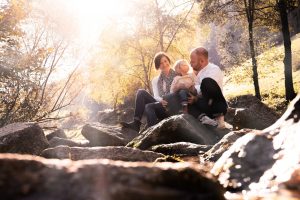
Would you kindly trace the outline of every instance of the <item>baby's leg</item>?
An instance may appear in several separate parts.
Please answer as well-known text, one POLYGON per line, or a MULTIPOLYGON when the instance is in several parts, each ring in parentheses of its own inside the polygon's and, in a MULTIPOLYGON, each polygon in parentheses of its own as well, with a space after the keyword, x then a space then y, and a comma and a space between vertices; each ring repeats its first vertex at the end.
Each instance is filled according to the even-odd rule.
POLYGON ((178 91, 179 98, 180 100, 180 102, 183 106, 183 104, 187 104, 188 103, 189 91, 185 89, 182 89, 178 91))
POLYGON ((183 90, 179 90, 178 93, 178 94, 182 108, 182 113, 187 114, 188 112, 188 103, 189 91, 185 89, 181 89, 183 90))

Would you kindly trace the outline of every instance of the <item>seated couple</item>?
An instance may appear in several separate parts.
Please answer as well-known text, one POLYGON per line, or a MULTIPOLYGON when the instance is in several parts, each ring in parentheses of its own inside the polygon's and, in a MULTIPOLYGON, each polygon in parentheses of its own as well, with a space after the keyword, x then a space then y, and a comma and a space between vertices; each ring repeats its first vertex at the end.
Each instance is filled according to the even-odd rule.
POLYGON ((136 94, 134 118, 132 122, 128 123, 122 122, 121 126, 138 131, 140 130, 142 114, 146 115, 148 127, 152 126, 171 115, 168 110, 175 106, 174 99, 178 99, 181 106, 180 112, 190 114, 204 124, 208 124, 220 128, 224 128, 224 115, 226 114, 228 106, 226 101, 222 93, 223 78, 223 74, 219 67, 213 64, 208 62, 208 51, 201 47, 191 50, 190 59, 190 64, 193 69, 193 73, 188 74, 189 68, 189 64, 184 60, 180 60, 175 63, 175 72, 171 67, 171 61, 166 53, 160 52, 155 55, 154 60, 155 68, 160 71, 160 75, 156 77, 152 80, 153 96, 143 89, 139 89, 136 94))

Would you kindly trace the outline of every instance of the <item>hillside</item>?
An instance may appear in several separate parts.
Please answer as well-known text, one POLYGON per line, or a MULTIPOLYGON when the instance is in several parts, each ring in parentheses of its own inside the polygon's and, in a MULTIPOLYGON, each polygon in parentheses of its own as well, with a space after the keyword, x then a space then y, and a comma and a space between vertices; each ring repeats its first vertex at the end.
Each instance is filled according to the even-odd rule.
MULTIPOLYGON (((258 64, 259 82, 261 94, 264 102, 265 103, 275 110, 280 113, 286 108, 284 84, 284 67, 283 63, 284 53, 284 49, 283 44, 272 48, 261 54, 257 58, 258 64)), ((229 100, 237 96, 248 94, 254 94, 254 88, 252 78, 252 68, 251 59, 246 61, 246 62, 239 66, 232 68, 225 73, 226 79, 225 77, 224 93, 228 100, 229 100)), ((294 87, 296 92, 300 92, 300 33, 292 38, 292 43, 293 75, 294 87)))

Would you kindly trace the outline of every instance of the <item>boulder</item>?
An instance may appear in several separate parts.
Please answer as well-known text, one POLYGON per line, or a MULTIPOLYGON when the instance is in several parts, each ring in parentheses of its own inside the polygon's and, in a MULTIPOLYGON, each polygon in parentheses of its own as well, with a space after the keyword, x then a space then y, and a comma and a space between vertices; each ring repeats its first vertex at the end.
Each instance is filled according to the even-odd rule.
POLYGON ((75 147, 88 147, 89 145, 89 141, 87 140, 75 140, 67 139, 56 137, 52 138, 49 142, 49 147, 54 147, 64 145, 64 146, 75 147))
POLYGON ((109 109, 101 111, 98 112, 98 122, 102 123, 100 124, 116 125, 121 121, 129 121, 133 119, 134 111, 134 109, 132 108, 121 108, 117 110, 109 109))
POLYGON ((14 123, 0 128, 0 153, 12 153, 27 154, 38 155, 45 149, 49 146, 49 144, 45 136, 43 131, 40 126, 35 123, 14 123))
MULTIPOLYGON (((285 113, 275 124, 260 132, 251 132, 240 138, 232 145, 230 149, 223 154, 221 158, 217 161, 212 170, 214 174, 219 176, 219 180, 226 188, 237 190, 251 190, 257 193, 263 190, 268 190, 276 188, 281 184, 289 180, 299 167, 300 157, 300 147, 299 143, 300 137, 300 94, 293 102, 285 113)), ((294 184, 295 189, 299 187, 294 184)))
POLYGON ((48 199, 65 200, 71 199, 74 200, 125 200, 140 199, 147 200, 168 200, 179 199, 186 200, 195 199, 199 200, 203 199, 224 200, 224 191, 220 185, 210 173, 203 167, 199 165, 184 163, 155 163, 127 162, 96 159, 94 160, 76 161, 51 159, 49 160, 37 157, 7 154, 5 155, 0 155, 0 187, 1 199, 50 200, 48 199))
POLYGON ((228 150, 237 139, 246 134, 255 130, 247 129, 243 129, 238 131, 233 131, 224 136, 221 140, 217 143, 209 150, 200 156, 200 161, 203 163, 210 161, 208 162, 215 162, 221 157, 224 152, 228 150))
POLYGON ((261 130, 267 128, 273 124, 279 119, 279 115, 277 114, 270 108, 260 101, 254 96, 250 95, 244 95, 232 100, 229 104, 232 108, 229 108, 227 113, 225 117, 225 121, 232 125, 235 130, 238 130, 244 128, 254 129, 261 130))
POLYGON ((67 139, 67 137, 64 131, 65 130, 59 129, 56 130, 48 134, 46 134, 46 137, 49 142, 52 138, 57 137, 67 139))
POLYGON ((169 144, 164 144, 152 146, 150 150, 156 152, 162 153, 168 155, 177 155, 194 156, 198 156, 199 154, 199 152, 204 152, 203 153, 209 150, 212 146, 213 145, 201 145, 188 142, 179 142, 175 143, 169 144))
POLYGON ((197 144, 208 145, 212 145, 216 143, 220 138, 219 134, 217 129, 210 129, 200 123, 200 122, 190 115, 178 115, 167 118, 156 125, 149 128, 134 139, 126 146, 133 147, 145 150, 149 149, 153 146, 161 144, 169 144, 179 142, 189 142, 197 144))
POLYGON ((105 109, 107 110, 99 111, 97 114, 98 122, 105 124, 112 125, 114 125, 118 123, 119 119, 118 120, 118 115, 116 111, 112 109, 105 109))
POLYGON ((128 129, 122 129, 121 127, 115 126, 106 125, 98 123, 94 123, 92 124, 88 124, 83 127, 81 132, 84 137, 88 140, 90 141, 90 145, 93 146, 124 146, 135 137, 138 133, 135 131, 128 129))
POLYGON ((164 157, 164 155, 162 154, 149 151, 143 151, 126 147, 75 147, 61 146, 57 146, 59 147, 51 148, 47 149, 42 152, 41 156, 47 158, 69 159, 74 160, 97 159, 108 159, 112 160, 133 161, 131 162, 137 161, 154 162, 158 158, 164 157))

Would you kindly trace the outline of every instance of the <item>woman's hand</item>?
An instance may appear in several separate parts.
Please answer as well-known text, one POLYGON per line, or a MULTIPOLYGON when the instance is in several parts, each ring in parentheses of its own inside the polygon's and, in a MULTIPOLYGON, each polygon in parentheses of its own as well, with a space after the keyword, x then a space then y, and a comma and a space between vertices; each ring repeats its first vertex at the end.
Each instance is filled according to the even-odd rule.
POLYGON ((163 106, 163 107, 167 108, 166 107, 168 104, 168 102, 164 100, 161 100, 160 102, 163 106))

